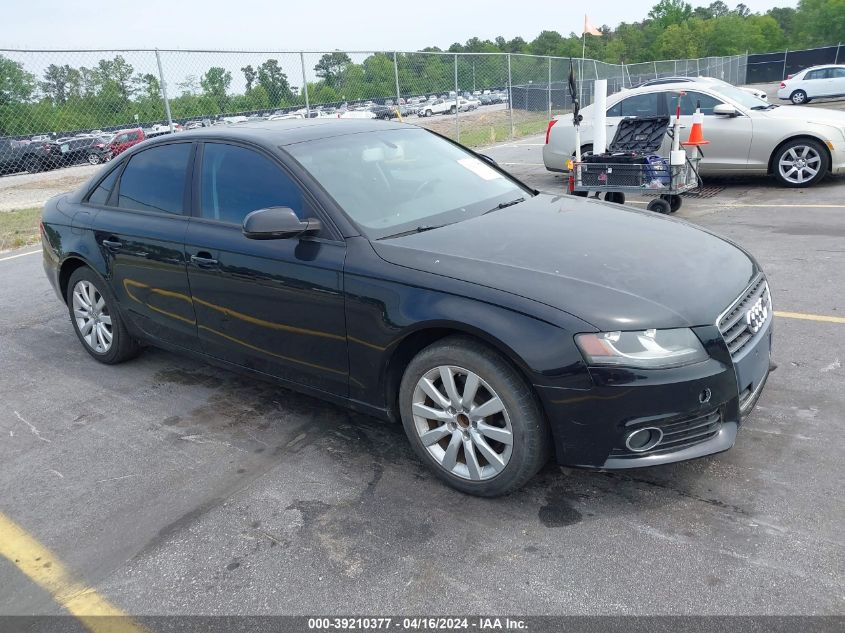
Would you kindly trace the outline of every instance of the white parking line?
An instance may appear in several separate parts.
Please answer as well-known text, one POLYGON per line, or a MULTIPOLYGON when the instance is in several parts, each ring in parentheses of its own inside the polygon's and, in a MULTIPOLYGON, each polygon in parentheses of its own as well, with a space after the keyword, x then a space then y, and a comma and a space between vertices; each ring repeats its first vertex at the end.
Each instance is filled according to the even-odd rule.
POLYGON ((38 254, 42 252, 41 250, 37 250, 32 252, 22 253, 18 254, 0 258, 0 262, 14 259, 25 256, 30 255, 38 254))

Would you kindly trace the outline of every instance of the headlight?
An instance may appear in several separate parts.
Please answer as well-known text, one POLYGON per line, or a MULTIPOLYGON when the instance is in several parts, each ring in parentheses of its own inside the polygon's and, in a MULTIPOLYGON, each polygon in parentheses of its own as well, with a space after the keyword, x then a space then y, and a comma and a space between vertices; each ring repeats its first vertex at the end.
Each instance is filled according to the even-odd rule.
POLYGON ((574 339, 589 365, 622 366, 645 368, 671 368, 703 361, 709 358, 701 343, 690 328, 679 328, 677 329, 649 329, 644 331, 628 332, 617 331, 613 332, 578 334, 574 339))

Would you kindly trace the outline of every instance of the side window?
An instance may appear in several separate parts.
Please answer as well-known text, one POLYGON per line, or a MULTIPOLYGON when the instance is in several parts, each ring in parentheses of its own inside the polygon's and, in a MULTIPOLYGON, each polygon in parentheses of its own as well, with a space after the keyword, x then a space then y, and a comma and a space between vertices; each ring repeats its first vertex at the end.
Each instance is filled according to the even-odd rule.
POLYGON ((823 79, 828 77, 828 69, 820 69, 808 72, 804 79, 808 80, 812 80, 823 79))
POLYGON ((668 105, 670 115, 674 115, 677 110, 677 104, 679 96, 681 100, 681 116, 690 116, 694 114, 696 109, 697 103, 700 103, 702 114, 707 115, 712 115, 714 107, 724 102, 711 96, 701 93, 692 91, 685 93, 682 97, 677 93, 667 93, 668 105))
POLYGON ((832 74, 832 78, 841 79, 845 79, 845 68, 833 68, 832 70, 831 68, 832 74))
POLYGON ((153 147, 134 155, 127 164, 120 179, 117 206, 127 209, 163 212, 174 214, 182 214, 187 170, 192 145, 188 143, 178 143, 153 147))
POLYGON ((277 206, 289 207, 303 220, 306 216, 302 194, 299 188, 283 170, 266 157, 252 150, 237 146, 220 143, 206 143, 204 148, 201 173, 201 217, 240 225, 247 214, 259 209, 277 206))
POLYGON ((117 143, 121 143, 125 142, 128 138, 128 134, 123 133, 125 134, 121 134, 114 138, 113 142, 117 143))
POLYGON ((634 116, 655 116, 661 113, 658 105, 661 94, 656 92, 632 96, 624 99, 610 108, 607 113, 607 116, 623 117, 634 116))
POLYGON ((88 201, 90 204, 97 205, 105 205, 109 197, 117 179, 117 175, 120 170, 121 169, 117 168, 111 171, 100 183, 89 196, 88 201))

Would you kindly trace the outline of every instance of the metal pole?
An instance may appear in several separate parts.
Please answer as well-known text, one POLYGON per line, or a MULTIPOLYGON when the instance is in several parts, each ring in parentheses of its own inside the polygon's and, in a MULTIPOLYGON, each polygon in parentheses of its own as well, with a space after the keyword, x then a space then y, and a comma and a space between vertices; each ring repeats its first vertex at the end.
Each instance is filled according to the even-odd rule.
POLYGON ((552 72, 552 61, 551 57, 548 57, 548 117, 551 121, 552 115, 552 90, 551 86, 552 72))
POLYGON ((656 61, 653 62, 654 66, 654 70, 655 78, 656 80, 658 77, 658 73, 656 63, 656 61))
POLYGON ((398 69, 397 53, 395 50, 393 53, 395 84, 397 101, 396 102, 397 109, 401 117, 400 98, 400 91, 398 69))
POLYGON ((166 117, 171 134, 174 132, 174 125, 172 120, 170 106, 166 88, 166 83, 163 71, 159 50, 157 48, 155 52, 160 81, 160 88, 164 104, 166 117))
POLYGON ((841 47, 841 42, 839 42, 837 46, 837 50, 834 64, 838 64, 840 47, 841 47))
POLYGON ((454 72, 455 94, 455 119, 456 139, 459 143, 460 139, 459 114, 458 81, 458 56, 456 53, 454 56, 454 72))
POLYGON ((508 102, 510 126, 510 138, 513 138, 515 134, 513 118, 513 106, 512 83, 511 54, 507 53, 508 71, 508 102))
POLYGON ((788 49, 784 52, 783 67, 782 76, 782 80, 786 80, 786 69, 787 63, 788 49))
POLYGON ((305 71, 304 52, 300 52, 301 65, 302 79, 303 90, 305 101, 307 117, 310 118, 310 107, 308 89, 306 76, 305 71))

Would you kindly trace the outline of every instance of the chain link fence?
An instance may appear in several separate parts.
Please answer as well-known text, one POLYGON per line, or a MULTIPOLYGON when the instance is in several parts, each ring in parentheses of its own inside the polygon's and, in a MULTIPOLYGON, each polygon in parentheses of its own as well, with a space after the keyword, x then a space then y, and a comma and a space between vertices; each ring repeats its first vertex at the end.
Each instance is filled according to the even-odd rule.
POLYGON ((260 51, 90 50, 57 51, 0 50, 0 172, 33 171, 84 162, 95 164, 107 160, 143 138, 184 129, 216 125, 232 125, 251 120, 319 117, 403 119, 429 128, 473 147, 542 132, 551 116, 571 111, 572 103, 567 82, 571 64, 578 79, 578 92, 583 106, 593 102, 593 79, 607 79, 610 93, 652 78, 676 75, 717 77, 736 84, 745 83, 746 56, 614 65, 593 60, 535 56, 525 54, 365 51, 288 52, 260 51))

